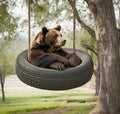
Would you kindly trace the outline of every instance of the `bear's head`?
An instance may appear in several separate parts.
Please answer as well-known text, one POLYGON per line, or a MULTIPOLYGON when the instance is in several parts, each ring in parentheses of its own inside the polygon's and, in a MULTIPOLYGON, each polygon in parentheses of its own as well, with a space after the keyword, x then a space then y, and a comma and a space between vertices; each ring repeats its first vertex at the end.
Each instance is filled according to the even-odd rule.
POLYGON ((60 48, 65 45, 66 42, 67 41, 62 39, 62 35, 60 31, 61 30, 61 26, 59 24, 58 26, 52 29, 48 29, 47 27, 43 27, 41 32, 36 36, 35 40, 38 45, 43 45, 43 44, 48 46, 48 52, 53 52, 59 49, 60 48))
POLYGON ((61 26, 59 24, 58 26, 52 29, 48 29, 45 27, 42 28, 42 32, 45 36, 45 40, 44 38, 45 42, 45 45, 46 43, 49 47, 49 51, 52 52, 53 52, 61 47, 65 45, 66 42, 67 41, 62 39, 62 35, 60 31, 61 30, 61 26))

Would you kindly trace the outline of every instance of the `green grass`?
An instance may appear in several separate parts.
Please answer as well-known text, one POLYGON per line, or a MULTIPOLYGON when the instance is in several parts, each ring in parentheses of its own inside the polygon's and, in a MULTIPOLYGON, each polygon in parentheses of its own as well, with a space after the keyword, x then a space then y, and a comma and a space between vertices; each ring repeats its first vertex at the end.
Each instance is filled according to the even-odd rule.
MULTIPOLYGON (((23 112, 27 112, 36 111, 52 109, 60 107, 62 108, 67 107, 74 106, 79 107, 72 111, 67 112, 64 114, 75 114, 77 112, 81 112, 81 114, 87 114, 92 110, 96 103, 97 99, 97 98, 92 96, 94 95, 90 93, 56 93, 58 94, 53 94, 49 95, 49 94, 44 96, 40 95, 42 96, 25 97, 7 97, 5 103, 0 102, 0 114, 26 114, 23 112)), ((0 100, 1 102, 1 98, 0 100)))
POLYGON ((92 105, 86 104, 84 105, 79 106, 79 108, 74 109, 76 110, 66 112, 62 114, 89 114, 89 112, 96 106, 92 105))

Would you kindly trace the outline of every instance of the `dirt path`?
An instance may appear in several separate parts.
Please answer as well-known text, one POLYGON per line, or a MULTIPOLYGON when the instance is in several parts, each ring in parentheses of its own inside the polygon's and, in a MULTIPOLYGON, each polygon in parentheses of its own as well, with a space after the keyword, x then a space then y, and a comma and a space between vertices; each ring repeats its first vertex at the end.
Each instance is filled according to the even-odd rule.
POLYGON ((75 110, 77 107, 69 107, 67 108, 59 108, 48 110, 40 111, 36 111, 28 113, 29 114, 62 114, 69 111, 75 110))

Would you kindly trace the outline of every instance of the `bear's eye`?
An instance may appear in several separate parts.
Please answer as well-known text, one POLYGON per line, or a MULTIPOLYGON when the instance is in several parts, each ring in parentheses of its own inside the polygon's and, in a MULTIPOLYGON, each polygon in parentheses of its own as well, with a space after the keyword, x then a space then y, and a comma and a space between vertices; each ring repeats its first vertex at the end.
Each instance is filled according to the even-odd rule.
POLYGON ((56 34, 55 33, 54 38, 57 39, 58 35, 56 34))

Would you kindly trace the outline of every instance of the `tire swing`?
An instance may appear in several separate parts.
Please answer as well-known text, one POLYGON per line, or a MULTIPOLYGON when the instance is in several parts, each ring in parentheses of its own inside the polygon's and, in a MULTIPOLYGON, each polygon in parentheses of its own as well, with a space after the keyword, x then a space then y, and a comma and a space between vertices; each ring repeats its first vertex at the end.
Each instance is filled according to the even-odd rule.
MULTIPOLYGON (((28 40, 29 48, 29 49, 24 51, 19 54, 16 60, 16 73, 19 79, 26 84, 36 88, 48 90, 66 90, 74 88, 81 86, 86 83, 91 79, 93 72, 93 62, 91 57, 87 53, 80 50, 75 50, 75 10, 74 10, 73 29, 73 49, 65 49, 65 50, 72 53, 74 48, 74 52, 81 58, 82 62, 81 64, 75 67, 69 68, 62 71, 59 71, 51 69, 43 68, 32 65, 30 62, 28 62, 27 58, 29 58, 30 50, 30 4, 29 0, 28 1, 28 23, 29 21, 28 28, 28 36, 29 42, 28 40)), ((75 9, 75 0, 74 1, 74 9, 75 9)))

